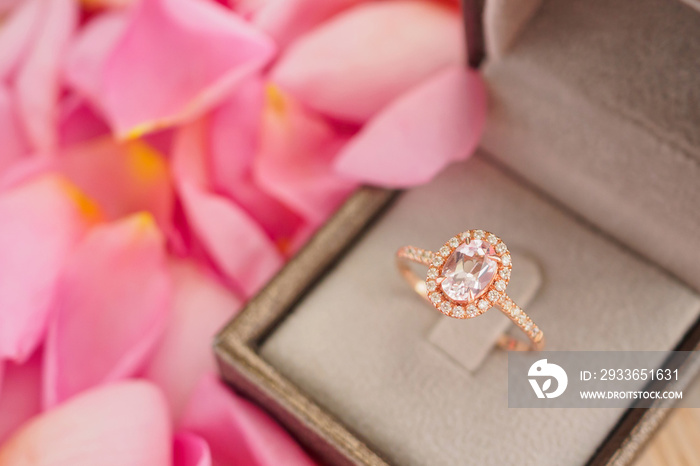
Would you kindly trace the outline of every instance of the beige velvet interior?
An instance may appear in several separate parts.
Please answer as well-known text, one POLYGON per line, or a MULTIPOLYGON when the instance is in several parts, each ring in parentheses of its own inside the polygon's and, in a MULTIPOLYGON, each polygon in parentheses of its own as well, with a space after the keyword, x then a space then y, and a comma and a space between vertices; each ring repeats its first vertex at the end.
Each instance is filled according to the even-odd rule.
POLYGON ((664 0, 547 0, 542 4, 503 57, 489 62, 484 71, 490 90, 490 114, 482 146, 504 163, 596 225, 700 290, 700 159, 700 13, 683 3, 664 0))
MULTIPOLYGON (((261 355, 397 465, 441 465, 470 464, 579 464, 587 459, 619 418, 620 410, 520 410, 507 408, 507 359, 505 351, 492 350, 478 371, 471 372, 429 341, 428 336, 438 321, 446 319, 411 291, 395 270, 393 253, 402 244, 418 244, 435 250, 456 231, 475 225, 498 233, 511 247, 531 256, 543 269, 543 285, 527 309, 545 332, 550 350, 664 350, 672 348, 699 314, 700 300, 694 292, 614 241, 587 226, 485 160, 478 157, 454 167, 429 184, 406 193, 335 269, 328 275, 262 345, 261 355)), ((481 342, 464 340, 462 352, 482 351, 481 342)), ((449 320, 452 325, 470 325, 470 321, 449 320)))
POLYGON ((465 339, 461 348, 435 342, 434 331, 447 325, 466 326, 478 322, 448 320, 411 292, 394 269, 393 252, 406 243, 436 249, 455 232, 470 228, 485 228, 501 236, 514 251, 530 256, 542 272, 542 284, 527 309, 546 334, 550 350, 665 350, 673 348, 700 313, 700 297, 682 281, 700 290, 700 164, 700 99, 696 76, 700 76, 700 15, 684 4, 662 0, 545 0, 530 12, 511 12, 512 21, 490 22, 498 27, 518 27, 503 35, 491 29, 486 36, 501 37, 502 57, 489 63, 485 72, 493 103, 483 146, 491 153, 454 166, 431 183, 403 194, 394 206, 260 347, 262 356, 390 460, 399 465, 511 464, 556 465, 585 463, 619 419, 623 410, 507 409, 507 354, 491 347, 492 339, 465 339), (459 353, 485 353, 485 360, 475 371, 459 360, 459 353))

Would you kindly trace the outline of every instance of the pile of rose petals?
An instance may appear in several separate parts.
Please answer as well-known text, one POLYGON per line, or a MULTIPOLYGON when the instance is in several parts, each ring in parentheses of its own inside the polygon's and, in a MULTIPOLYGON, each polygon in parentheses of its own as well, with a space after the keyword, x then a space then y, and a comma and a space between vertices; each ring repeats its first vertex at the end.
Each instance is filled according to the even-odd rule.
POLYGON ((480 76, 463 68, 463 33, 456 2, 419 0, 0 0, 0 465, 127 465, 312 464, 312 460, 265 414, 218 381, 210 346, 212 336, 284 263, 360 183, 402 188, 427 181, 450 162, 468 157, 478 143, 487 103, 480 76))

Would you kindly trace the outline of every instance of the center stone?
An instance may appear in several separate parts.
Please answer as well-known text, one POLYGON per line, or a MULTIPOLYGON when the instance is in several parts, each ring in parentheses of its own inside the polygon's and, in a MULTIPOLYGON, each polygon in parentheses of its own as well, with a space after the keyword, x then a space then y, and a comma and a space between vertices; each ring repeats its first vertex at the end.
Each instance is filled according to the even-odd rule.
POLYGON ((497 269, 496 254, 492 245, 486 241, 474 239, 457 247, 445 262, 442 272, 444 279, 441 284, 443 291, 452 299, 456 301, 466 301, 471 302, 481 295, 487 288, 495 276, 497 269))

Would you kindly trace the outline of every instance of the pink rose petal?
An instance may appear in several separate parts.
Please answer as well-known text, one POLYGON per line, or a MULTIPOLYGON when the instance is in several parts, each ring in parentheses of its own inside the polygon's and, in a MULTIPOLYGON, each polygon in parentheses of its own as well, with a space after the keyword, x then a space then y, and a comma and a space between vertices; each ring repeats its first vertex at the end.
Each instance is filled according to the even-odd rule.
POLYGON ((259 151, 260 137, 260 123, 263 116, 264 96, 262 79, 256 78, 243 85, 212 114, 210 120, 208 139, 210 150, 208 156, 211 169, 211 185, 215 191, 224 193, 244 209, 265 231, 281 250, 288 252, 298 232, 306 228, 306 221, 256 183, 253 172, 255 158, 259 151))
POLYGON ((199 436, 186 432, 181 432, 175 435, 174 442, 174 466, 211 466, 212 462, 211 453, 207 443, 199 436))
POLYGON ((35 179, 42 175, 50 174, 57 175, 52 171, 55 165, 55 158, 39 156, 35 155, 21 158, 7 168, 4 173, 0 173, 0 192, 17 187, 25 183, 35 179))
POLYGON ((26 0, 0 0, 0 15, 4 15, 11 11, 12 9, 16 8, 17 5, 21 4, 21 3, 26 0))
POLYGON ((0 443, 1 445, 17 428, 30 418, 40 412, 41 406, 40 390, 41 386, 41 351, 37 351, 29 360, 22 364, 6 363, 4 379, 0 373, 0 443))
POLYGON ((160 342, 143 375, 154 382, 162 388, 169 403, 173 418, 178 419, 194 387, 204 374, 217 371, 211 347, 214 336, 240 307, 240 300, 205 271, 188 262, 174 262, 171 266, 173 281, 173 293, 171 314, 164 337, 160 342))
POLYGON ((7 81, 10 75, 14 73, 26 54, 38 32, 42 17, 41 11, 42 4, 41 0, 24 0, 17 4, 3 21, 0 31, 0 81, 7 81))
POLYGON ((216 0, 221 4, 229 6, 237 13, 248 20, 258 11, 267 5, 267 4, 276 2, 278 0, 216 0))
POLYGON ((260 289, 283 264, 281 255, 264 231, 239 207, 228 199, 209 193, 192 183, 182 182, 179 187, 185 211, 190 224, 212 259, 228 280, 237 285, 246 298, 260 289))
POLYGON ((263 129, 260 152, 255 162, 255 178, 258 184, 304 218, 313 226, 317 226, 324 222, 328 217, 356 186, 355 182, 338 175, 332 168, 334 158, 341 146, 346 142, 346 138, 334 131, 332 127, 320 118, 303 109, 292 99, 271 86, 268 93, 268 102, 263 121, 263 129))
POLYGON ((229 194, 235 194, 238 184, 250 175, 250 168, 258 149, 260 134, 260 122, 263 114, 264 102, 264 85, 262 76, 254 76, 247 80, 218 107, 212 114, 210 118, 210 133, 209 142, 211 150, 211 175, 213 187, 229 194))
MULTIPOLYGON (((203 187, 211 188, 212 167, 208 152, 207 138, 208 126, 208 118, 201 118, 189 123, 181 125, 175 132, 171 157, 171 167, 175 180, 179 182, 188 182, 203 187)), ((230 154, 231 158, 237 158, 230 154)))
POLYGON ((61 88, 60 80, 62 55, 77 24, 78 18, 77 3, 73 0, 53 0, 41 3, 43 20, 37 27, 37 35, 25 61, 18 71, 16 82, 19 112, 32 147, 39 151, 49 151, 56 147, 58 138, 56 129, 58 118, 58 99, 61 88))
POLYGON ((0 466, 170 466, 172 459, 172 444, 170 426, 166 404, 160 392, 149 383, 133 381, 109 385, 89 391, 70 400, 64 404, 35 418, 18 431, 13 437, 0 448, 0 466))
POLYGON ((130 15, 123 11, 115 11, 102 14, 89 21, 71 43, 66 53, 64 64, 64 75, 68 84, 77 90, 87 99, 94 103, 99 105, 103 69, 112 51, 120 40, 129 24, 130 15))
POLYGON ((283 429, 259 408, 248 401, 244 400, 228 389, 212 375, 205 377, 199 384, 185 413, 182 424, 183 429, 198 435, 208 442, 215 464, 238 464, 262 466, 276 466, 281 465, 290 466, 315 464, 283 429))
POLYGON ((130 376, 142 368, 164 330, 169 309, 170 285, 166 266, 163 239, 150 214, 137 214, 120 221, 95 227, 75 250, 62 273, 56 296, 57 309, 49 330, 45 346, 44 403, 51 406, 95 385, 130 376))
POLYGON ((10 93, 1 82, 0 84, 0 141, 2 141, 2 150, 0 150, 0 173, 1 173, 23 158, 29 152, 29 148, 17 115, 15 104, 10 93))
POLYGON ((82 144, 78 144, 65 149, 54 165, 55 169, 65 175, 99 204, 108 219, 116 219, 126 215, 147 210, 153 214, 159 226, 166 231, 170 226, 174 197, 173 188, 167 162, 164 156, 147 143, 141 139, 117 144, 111 137, 101 137, 82 144))
POLYGON ((362 0, 326 0, 322 1, 314 0, 272 0, 265 2, 256 9, 252 17, 253 23, 274 38, 279 45, 284 47, 291 43, 302 34, 308 31, 333 15, 353 5, 358 3, 362 0))
POLYGON ((132 5, 136 3, 141 0, 82 0, 85 7, 88 11, 93 10, 98 10, 110 8, 111 9, 123 9, 132 5))
POLYGON ((366 2, 341 13, 299 39, 287 49, 272 72, 272 80, 294 95, 303 103, 318 111, 337 118, 361 123, 367 120, 398 96, 440 69, 463 61, 463 28, 458 11, 436 3, 414 0, 399 0, 386 2, 366 2))
POLYGON ((246 76, 258 70, 268 62, 274 51, 270 40, 224 7, 212 2, 192 0, 144 0, 137 7, 126 30, 106 59, 100 73, 98 107, 104 111, 115 133, 121 137, 132 136, 193 118, 214 105, 246 76))
POLYGON ((221 193, 231 200, 258 224, 281 251, 287 254, 299 231, 304 229, 305 223, 301 217, 272 196, 257 186, 252 174, 254 151, 257 151, 257 136, 259 121, 255 121, 254 136, 255 142, 249 141, 245 133, 248 117, 239 114, 246 111, 245 105, 235 105, 241 101, 233 98, 231 102, 218 109, 210 116, 182 126, 178 129, 173 146, 172 165, 174 177, 178 180, 221 193))
POLYGON ((56 282, 64 262, 91 223, 97 218, 94 207, 76 188, 63 179, 55 176, 44 176, 0 194, 0 217, 2 224, 0 231, 0 360, 7 359, 22 363, 29 357, 43 337, 50 309, 53 302, 56 282))
POLYGON ((474 151, 480 139, 486 114, 487 100, 484 84, 478 73, 454 66, 439 73, 395 101, 368 123, 358 135, 348 143, 338 156, 336 167, 339 172, 367 183, 393 187, 405 187, 424 183, 432 178, 452 161, 465 159, 474 151))
POLYGON ((88 105, 84 99, 73 94, 61 102, 60 109, 59 125, 58 129, 59 133, 59 145, 63 147, 81 144, 95 139, 101 137, 108 136, 110 132, 109 128, 106 124, 92 108, 88 105))

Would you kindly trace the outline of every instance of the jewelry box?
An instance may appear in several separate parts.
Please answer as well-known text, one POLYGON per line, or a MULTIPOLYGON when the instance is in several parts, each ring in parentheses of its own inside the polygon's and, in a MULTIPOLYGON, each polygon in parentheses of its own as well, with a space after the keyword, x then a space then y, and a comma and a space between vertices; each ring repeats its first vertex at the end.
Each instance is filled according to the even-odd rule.
MULTIPOLYGON (((471 65, 479 64, 484 43, 487 58, 482 67, 489 90, 490 110, 482 147, 466 162, 453 165, 429 184, 401 193, 368 187, 360 189, 291 261, 216 338, 215 348, 224 380, 265 408, 324 464, 421 465, 488 464, 629 464, 662 420, 667 409, 509 409, 507 397, 507 354, 469 326, 490 314, 465 321, 448 320, 411 292, 394 268, 394 253, 401 245, 416 244, 436 251, 455 232, 480 227, 499 234, 513 252, 513 273, 524 263, 521 284, 528 311, 547 334, 548 350, 695 350, 700 342, 700 158, 700 86, 693 81, 700 75, 700 11, 679 1, 649 0, 493 0, 464 3, 471 65)), ((484 328, 492 330, 501 324, 484 320, 484 328)))

